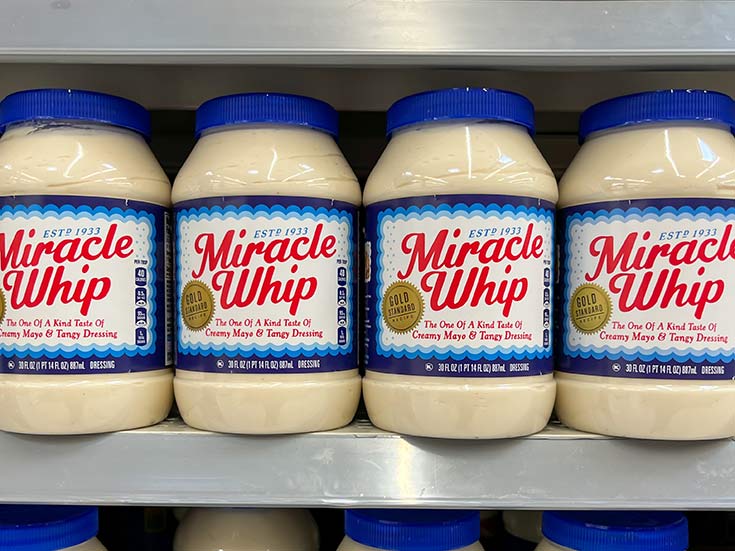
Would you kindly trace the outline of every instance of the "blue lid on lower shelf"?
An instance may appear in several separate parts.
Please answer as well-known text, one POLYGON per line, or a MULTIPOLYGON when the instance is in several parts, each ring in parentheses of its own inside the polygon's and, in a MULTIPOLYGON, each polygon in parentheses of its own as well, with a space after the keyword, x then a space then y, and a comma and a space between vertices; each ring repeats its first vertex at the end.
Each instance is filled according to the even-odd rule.
POLYGON ((5 505, 0 507, 0 549, 7 551, 54 551, 78 545, 95 537, 98 531, 98 509, 94 507, 66 506, 5 505))

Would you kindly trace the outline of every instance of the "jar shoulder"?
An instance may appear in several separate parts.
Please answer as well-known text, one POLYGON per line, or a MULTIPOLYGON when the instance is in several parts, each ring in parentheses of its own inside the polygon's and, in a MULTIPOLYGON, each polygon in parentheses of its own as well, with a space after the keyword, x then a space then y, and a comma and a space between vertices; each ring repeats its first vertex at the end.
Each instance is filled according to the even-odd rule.
POLYGON ((362 202, 366 205, 381 201, 417 196, 442 195, 507 195, 537 197, 556 203, 558 195, 554 174, 527 132, 509 125, 490 125, 476 124, 434 128, 428 127, 396 136, 391 140, 368 178, 362 202))
POLYGON ((0 139, 0 195, 69 195, 120 198, 154 203, 166 206, 170 205, 170 185, 169 180, 145 141, 137 136, 111 132, 96 134, 92 132, 56 132, 48 131, 8 137, 0 139))
POLYGON ((361 199, 360 187, 356 177, 337 145, 330 137, 318 134, 310 137, 302 132, 291 133, 280 131, 245 131, 237 133, 224 132, 202 138, 195 146, 175 180, 172 195, 173 203, 205 197, 230 196, 298 196, 339 200, 358 205, 361 199))
POLYGON ((559 190, 561 207, 608 201, 651 198, 692 197, 735 199, 735 140, 729 132, 701 130, 694 128, 660 128, 627 134, 623 132, 594 140, 584 144, 560 181, 559 190))

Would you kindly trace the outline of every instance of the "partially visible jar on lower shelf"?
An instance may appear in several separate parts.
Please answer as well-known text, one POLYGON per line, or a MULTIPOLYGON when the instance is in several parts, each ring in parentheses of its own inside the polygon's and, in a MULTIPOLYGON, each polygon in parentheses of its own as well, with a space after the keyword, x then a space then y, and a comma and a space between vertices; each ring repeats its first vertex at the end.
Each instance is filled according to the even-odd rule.
POLYGON ((319 551, 319 537, 317 525, 308 511, 296 509, 201 508, 192 508, 185 514, 176 532, 173 551, 252 551, 257 550, 280 551, 319 551))
POLYGON ((85 434, 131 429, 154 424, 165 418, 173 403, 173 351, 171 285, 165 280, 170 270, 170 184, 146 142, 150 135, 150 116, 142 106, 122 98, 86 91, 50 89, 21 92, 9 96, 0 103, 0 377, 0 430, 34 434, 85 434))
POLYGON ((98 530, 98 511, 96 507, 14 505, 0 506, 0 548, 4 551, 107 551, 96 537, 98 530))
POLYGON ((545 512, 543 518, 543 533, 544 537, 536 548, 537 551, 686 551, 688 544, 688 525, 686 519, 682 513, 671 512, 583 511, 569 511, 565 512, 545 512))
POLYGON ((503 512, 502 516, 504 529, 503 542, 503 551, 533 551, 542 538, 542 533, 541 528, 543 511, 508 510, 503 512))
POLYGON ((480 533, 480 517, 478 511, 405 510, 356 510, 345 510, 345 537, 337 551, 425 551, 484 551, 479 541, 480 533))

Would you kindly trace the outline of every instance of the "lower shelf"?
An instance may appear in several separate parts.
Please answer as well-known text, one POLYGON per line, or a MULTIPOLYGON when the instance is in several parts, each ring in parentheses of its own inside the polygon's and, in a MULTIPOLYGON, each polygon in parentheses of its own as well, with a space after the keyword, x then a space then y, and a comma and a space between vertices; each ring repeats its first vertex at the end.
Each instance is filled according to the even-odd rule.
POLYGON ((575 432, 555 424, 536 435, 516 440, 490 441, 449 441, 406 437, 380 431, 361 419, 337 431, 294 436, 246 437, 208 433, 189 428, 176 418, 154 427, 107 435, 68 437, 36 437, 0 433, 0 503, 49 503, 346 507, 350 506, 537 509, 582 508, 735 509, 735 441, 686 443, 628 441, 575 432))

